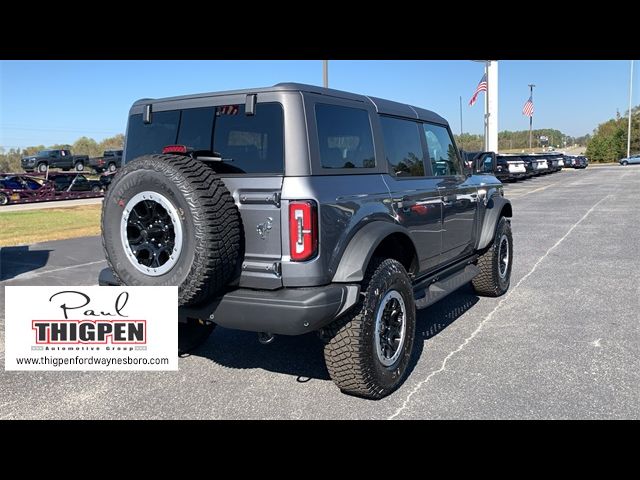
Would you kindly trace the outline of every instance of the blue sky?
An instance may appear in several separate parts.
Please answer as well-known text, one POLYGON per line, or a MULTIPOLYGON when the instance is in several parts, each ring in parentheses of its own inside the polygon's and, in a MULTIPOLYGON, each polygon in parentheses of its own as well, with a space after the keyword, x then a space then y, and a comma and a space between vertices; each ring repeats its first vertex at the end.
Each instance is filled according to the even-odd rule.
MULTIPOLYGON (((282 81, 293 81, 320 85, 322 81, 322 61, 130 61, 0 61, 0 145, 6 148, 42 144, 71 143, 84 134, 98 140, 124 132, 128 110, 132 102, 142 97, 160 97, 220 90, 271 85, 282 81)), ((528 96, 528 83, 536 83, 534 128, 556 128, 574 137, 589 133, 601 122, 613 117, 618 109, 622 115, 628 107, 629 61, 509 61, 499 62, 499 130, 520 130, 528 128, 528 120, 520 112, 528 96)), ((448 119, 455 134, 460 132, 459 95, 463 100, 463 122, 466 133, 482 133, 483 98, 473 107, 468 107, 468 101, 483 73, 483 64, 470 61, 340 61, 329 62, 329 87, 410 103, 435 111, 448 119)), ((640 62, 635 62, 633 105, 640 104, 640 62)))

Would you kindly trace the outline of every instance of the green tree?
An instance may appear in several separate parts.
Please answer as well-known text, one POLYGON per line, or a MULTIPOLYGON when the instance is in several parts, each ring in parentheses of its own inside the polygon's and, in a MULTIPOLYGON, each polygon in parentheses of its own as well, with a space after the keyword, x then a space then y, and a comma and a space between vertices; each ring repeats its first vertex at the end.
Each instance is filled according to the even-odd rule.
POLYGON ((74 155, 87 155, 90 157, 95 157, 101 155, 102 153, 98 144, 94 139, 83 136, 74 143, 71 149, 74 155))
MULTIPOLYGON (((627 136, 629 121, 628 110, 623 118, 618 111, 616 117, 598 125, 594 132, 593 136, 589 137, 587 143, 586 156, 593 162, 615 162, 626 156, 627 148, 627 136)), ((631 111, 631 154, 640 153, 640 106, 634 106, 631 111)))

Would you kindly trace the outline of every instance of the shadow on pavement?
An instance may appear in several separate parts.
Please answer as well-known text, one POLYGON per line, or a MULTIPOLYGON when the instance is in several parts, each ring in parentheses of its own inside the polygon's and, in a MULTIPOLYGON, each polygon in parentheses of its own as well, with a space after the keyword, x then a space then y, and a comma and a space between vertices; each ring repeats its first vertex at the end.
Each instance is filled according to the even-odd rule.
POLYGON ((19 275, 46 266, 51 249, 46 249, 30 250, 30 246, 18 246, 16 247, 0 247, 0 281, 11 279, 19 275))
MULTIPOLYGON (((274 342, 268 345, 259 344, 256 333, 231 330, 217 327, 209 339, 201 346, 192 351, 191 355, 207 358, 224 367, 235 369, 247 369, 258 368, 273 372, 296 376, 299 382, 305 382, 311 379, 330 380, 324 363, 322 342, 315 333, 295 337, 277 336, 274 342)), ((409 367, 409 375, 416 366, 427 340, 439 334, 478 302, 479 298, 474 292, 472 286, 468 284, 432 306, 417 312, 417 326, 413 357, 409 367)))

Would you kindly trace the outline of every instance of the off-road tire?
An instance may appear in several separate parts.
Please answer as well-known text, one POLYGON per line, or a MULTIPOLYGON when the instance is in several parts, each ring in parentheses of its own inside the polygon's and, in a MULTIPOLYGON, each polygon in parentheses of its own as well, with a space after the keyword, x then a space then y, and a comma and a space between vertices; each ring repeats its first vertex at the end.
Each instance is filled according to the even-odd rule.
POLYGON ((494 238, 491 244, 479 258, 477 263, 480 273, 471 281, 476 292, 480 295, 493 297, 497 297, 502 295, 509 289, 513 255, 513 241, 510 223, 505 217, 501 217, 496 228, 494 238), (508 261, 506 274, 504 278, 500 276, 499 255, 500 242, 504 235, 508 243, 508 261))
POLYGON ((170 155, 145 155, 130 162, 116 173, 107 191, 102 210, 102 242, 107 260, 117 280, 124 285, 178 286, 179 305, 195 305, 210 299, 226 285, 239 271, 244 252, 244 243, 241 237, 241 218, 232 196, 214 171, 200 162, 189 157, 170 155), (127 257, 121 236, 121 227, 124 209, 130 199, 142 191, 156 192, 162 195, 171 203, 178 213, 183 233, 182 250, 174 266, 164 274, 157 276, 146 275, 137 269, 127 257))
POLYGON ((380 399, 394 391, 404 380, 410 360, 415 336, 416 311, 411 280, 402 265, 397 260, 373 258, 362 283, 360 301, 350 311, 324 329, 323 336, 328 340, 324 349, 325 362, 330 376, 336 385, 345 393, 371 399, 380 399), (406 334, 400 357, 389 367, 383 365, 376 353, 375 322, 378 309, 383 298, 391 290, 396 290, 402 296, 406 309, 404 316, 406 334))

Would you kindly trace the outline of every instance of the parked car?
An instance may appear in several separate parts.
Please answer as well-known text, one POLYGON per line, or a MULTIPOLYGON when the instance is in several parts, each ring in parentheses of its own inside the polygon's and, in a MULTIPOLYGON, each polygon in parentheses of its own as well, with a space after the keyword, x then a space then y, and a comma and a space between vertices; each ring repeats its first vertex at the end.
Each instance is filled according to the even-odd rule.
POLYGON ((87 155, 72 155, 69 150, 56 150, 43 150, 34 155, 23 157, 21 161, 22 168, 27 172, 37 171, 43 173, 47 171, 47 168, 59 168, 66 172, 73 168, 77 171, 83 171, 88 164, 89 158, 87 155))
POLYGON ((105 173, 100 176, 98 181, 99 181, 101 185, 103 190, 106 192, 114 177, 115 173, 105 173))
POLYGON ((87 179, 83 174, 65 173, 49 173, 48 178, 54 183, 56 192, 62 192, 66 191, 71 192, 75 192, 90 191, 96 193, 100 192, 104 189, 99 180, 87 179))
POLYGON ((105 171, 114 172, 121 167, 123 150, 105 150, 102 157, 97 157, 89 159, 89 166, 94 169, 97 173, 101 173, 105 171))
POLYGON ((574 168, 579 169, 583 169, 587 168, 588 164, 588 160, 587 157, 583 156, 577 156, 575 159, 574 168))
POLYGON ((637 155, 631 155, 631 156, 620 159, 619 162, 622 166, 626 166, 630 164, 640 164, 640 154, 635 154, 637 155))
POLYGON ((501 181, 513 181, 526 178, 526 168, 524 163, 519 156, 509 155, 496 155, 495 152, 466 152, 465 150, 464 155, 473 168, 475 173, 495 175, 501 181))
POLYGON ((556 153, 548 153, 540 155, 540 158, 544 158, 547 163, 548 170, 546 171, 549 173, 554 173, 561 170, 562 167, 564 165, 563 160, 563 155, 556 153), (562 165, 561 164, 562 161, 562 165))
POLYGON ((416 309, 424 308, 471 281, 478 295, 501 296, 509 287, 513 256, 511 226, 512 207, 499 180, 492 175, 466 175, 448 121, 432 111, 387 100, 308 85, 287 83, 259 89, 143 100, 134 103, 129 113, 124 163, 107 191, 102 214, 102 236, 109 267, 100 273, 101 285, 178 285, 179 319, 194 340, 191 347, 204 340, 216 325, 256 332, 265 344, 276 334, 295 335, 316 331, 325 343, 324 355, 329 375, 342 391, 368 398, 382 398, 397 388, 408 374, 416 332, 416 309))
POLYGON ((575 162, 575 156, 571 156, 565 155, 563 161, 564 159, 564 167, 567 168, 574 168, 575 162))
POLYGON ((526 155, 521 155, 520 157, 525 163, 525 169, 531 172, 531 175, 536 176, 548 173, 548 164, 545 158, 535 154, 530 154, 526 155), (527 167, 527 162, 530 166, 530 171, 527 167))
POLYGON ((42 187, 44 181, 38 178, 22 175, 9 174, 0 176, 0 205, 6 205, 9 203, 17 201, 26 193, 38 190, 42 187))

